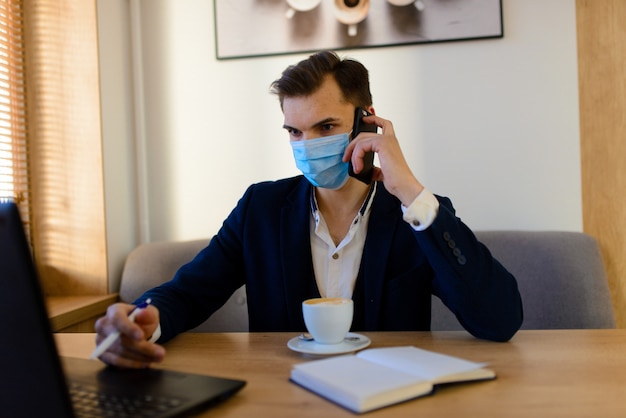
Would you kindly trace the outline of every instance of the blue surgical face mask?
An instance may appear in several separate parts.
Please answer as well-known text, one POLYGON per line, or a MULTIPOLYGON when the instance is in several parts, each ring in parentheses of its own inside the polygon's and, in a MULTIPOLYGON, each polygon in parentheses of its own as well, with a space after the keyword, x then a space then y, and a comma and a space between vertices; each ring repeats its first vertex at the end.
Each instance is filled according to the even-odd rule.
POLYGON ((342 161, 343 154, 349 142, 349 133, 335 135, 308 140, 296 141, 292 141, 291 144, 296 164, 306 178, 315 186, 334 190, 342 187, 347 181, 349 177, 348 170, 348 163, 342 161))

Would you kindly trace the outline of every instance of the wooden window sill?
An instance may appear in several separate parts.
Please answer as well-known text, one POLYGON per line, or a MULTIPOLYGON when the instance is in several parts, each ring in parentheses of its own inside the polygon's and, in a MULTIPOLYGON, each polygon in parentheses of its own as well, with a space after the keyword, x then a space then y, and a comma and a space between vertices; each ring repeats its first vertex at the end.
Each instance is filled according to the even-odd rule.
POLYGON ((52 328, 54 332, 94 332, 95 321, 104 314, 109 305, 118 301, 119 295, 115 293, 107 295, 54 296, 47 296, 46 300, 48 312, 52 328))

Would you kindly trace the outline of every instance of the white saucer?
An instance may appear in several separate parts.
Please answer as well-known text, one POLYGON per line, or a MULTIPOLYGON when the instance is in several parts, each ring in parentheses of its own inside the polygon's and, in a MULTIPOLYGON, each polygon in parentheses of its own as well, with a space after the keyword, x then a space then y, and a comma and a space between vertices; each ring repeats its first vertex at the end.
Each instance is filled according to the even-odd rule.
POLYGON ((305 341, 296 336, 288 341, 287 345, 291 350, 302 353, 316 355, 332 355, 348 353, 360 350, 370 345, 371 341, 368 337, 360 334, 352 333, 348 333, 345 337, 358 338, 358 340, 354 341, 345 339, 344 341, 338 344, 321 344, 314 341, 305 341))

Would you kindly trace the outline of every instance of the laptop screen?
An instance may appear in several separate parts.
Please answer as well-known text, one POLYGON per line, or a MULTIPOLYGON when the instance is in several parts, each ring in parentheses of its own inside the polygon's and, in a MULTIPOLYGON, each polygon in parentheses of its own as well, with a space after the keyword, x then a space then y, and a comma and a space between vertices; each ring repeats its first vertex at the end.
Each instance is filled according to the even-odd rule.
POLYGON ((41 288, 32 262, 30 248, 27 243, 17 207, 10 203, 0 203, 0 319, 0 403, 2 410, 2 416, 17 417, 53 416, 58 417, 72 416, 71 404, 47 314, 41 288))
MULTIPOLYGON (((79 416, 83 410, 71 402, 70 393, 76 394, 76 386, 93 388, 99 399, 109 395, 118 399, 123 395, 128 399, 169 399, 167 411, 160 407, 151 410, 154 416, 167 417, 202 409, 227 399, 242 388, 246 382, 242 380, 157 369, 124 369, 108 368, 98 361, 83 359, 59 358, 45 306, 45 302, 17 208, 14 204, 0 203, 0 417, 72 417, 76 411, 79 416), (68 391, 68 381, 72 383, 73 392, 68 391)), ((106 401, 93 406, 107 414, 113 413, 118 416, 106 401)), ((144 415, 148 409, 142 409, 144 415)))

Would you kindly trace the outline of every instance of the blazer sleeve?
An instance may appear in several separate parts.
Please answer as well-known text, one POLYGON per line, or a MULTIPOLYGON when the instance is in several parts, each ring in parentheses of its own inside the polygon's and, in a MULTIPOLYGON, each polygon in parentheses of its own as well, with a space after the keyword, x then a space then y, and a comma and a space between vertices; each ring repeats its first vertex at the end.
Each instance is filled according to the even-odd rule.
POLYGON ((479 242, 471 230, 457 217, 449 199, 437 196, 440 206, 436 219, 426 231, 415 232, 418 243, 434 270, 433 291, 456 316, 464 328, 476 337, 495 341, 508 341, 519 329, 523 320, 523 307, 516 280, 491 254, 487 247, 479 242))
POLYGON ((222 306, 235 291, 244 284, 245 278, 241 237, 242 219, 249 203, 251 187, 244 195, 230 214, 219 231, 211 240, 208 246, 199 252, 192 261, 182 266, 171 280, 144 293, 137 301, 152 298, 152 304, 159 309, 162 334, 158 342, 166 342, 179 334, 199 325, 222 306))

